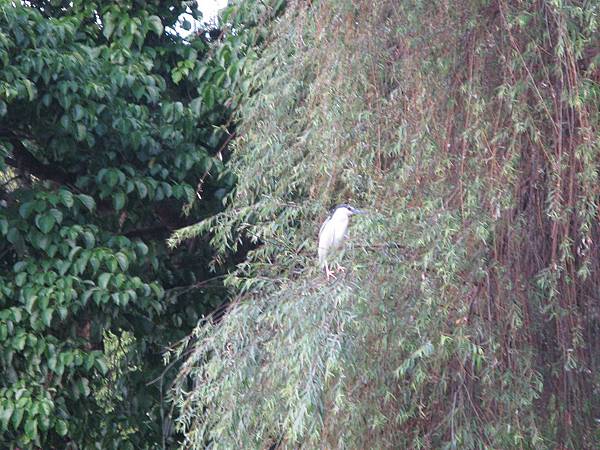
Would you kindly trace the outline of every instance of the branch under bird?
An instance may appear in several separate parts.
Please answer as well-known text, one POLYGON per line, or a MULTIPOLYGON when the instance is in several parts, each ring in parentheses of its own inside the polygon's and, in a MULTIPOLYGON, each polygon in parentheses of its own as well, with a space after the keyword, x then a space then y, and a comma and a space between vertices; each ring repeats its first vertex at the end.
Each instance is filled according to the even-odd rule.
MULTIPOLYGON (((319 233, 318 255, 320 266, 325 268, 325 272, 328 279, 333 276, 335 272, 330 269, 328 263, 328 257, 332 257, 333 253, 341 248, 347 236, 347 231, 349 223, 349 219, 352 215, 359 214, 365 214, 367 213, 346 204, 341 204, 334 209, 321 226, 319 233)), ((346 270, 337 262, 337 272, 346 270)))

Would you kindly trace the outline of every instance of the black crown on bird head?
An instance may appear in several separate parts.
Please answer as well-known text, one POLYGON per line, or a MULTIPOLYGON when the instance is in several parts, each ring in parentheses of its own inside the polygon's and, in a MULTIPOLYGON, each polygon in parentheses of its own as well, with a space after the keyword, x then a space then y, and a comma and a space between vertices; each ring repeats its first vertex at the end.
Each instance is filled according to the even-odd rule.
POLYGON ((353 214, 365 214, 365 212, 361 210, 355 208, 348 204, 344 203, 338 205, 330 211, 332 215, 336 210, 344 208, 348 210, 353 214))

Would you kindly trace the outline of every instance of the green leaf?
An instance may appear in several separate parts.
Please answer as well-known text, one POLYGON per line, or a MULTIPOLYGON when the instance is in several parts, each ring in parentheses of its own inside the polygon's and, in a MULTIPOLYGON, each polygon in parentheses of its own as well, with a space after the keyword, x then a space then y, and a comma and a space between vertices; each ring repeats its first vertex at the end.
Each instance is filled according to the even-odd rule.
POLYGON ((22 287, 25 283, 25 281, 27 277, 27 273, 23 272, 19 272, 15 278, 15 283, 18 287, 22 287))
POLYGON ((104 376, 108 371, 108 367, 103 357, 98 357, 100 358, 95 359, 95 366, 104 376))
POLYGON ((148 247, 145 243, 141 241, 137 241, 135 245, 138 252, 141 256, 144 256, 148 254, 148 247))
POLYGON ((98 279, 98 286, 102 289, 106 289, 108 285, 108 283, 111 277, 111 274, 105 272, 100 275, 98 279))
POLYGON ((158 16, 154 15, 148 17, 147 22, 150 29, 159 36, 162 35, 164 28, 161 20, 158 16))
POLYGON ((53 216, 55 220, 58 224, 62 223, 63 217, 63 216, 62 212, 57 209, 53 208, 51 210, 50 208, 49 214, 53 216))
POLYGON ((190 203, 194 202, 196 198, 196 192, 191 186, 187 185, 183 185, 184 190, 187 198, 187 201, 190 203))
POLYGON ((119 292, 118 294, 119 300, 119 304, 123 306, 125 306, 128 304, 130 295, 126 292, 119 292))
POLYGON ((86 138, 87 134, 87 129, 85 125, 79 122, 76 126, 76 131, 75 136, 77 140, 77 141, 81 142, 82 141, 86 138))
MULTIPOLYGON (((172 72, 171 76, 174 83, 177 84, 180 82, 183 76, 182 72, 176 69, 175 68, 172 72)), ((170 120, 169 121, 170 123, 170 120)))
POLYGON ((32 243, 39 248, 43 250, 47 249, 49 244, 49 240, 48 236, 36 231, 34 231, 33 233, 32 231, 30 238, 32 243))
POLYGON ((59 306, 57 309, 59 316, 61 320, 65 320, 68 314, 68 312, 67 308, 63 306, 59 306))
POLYGON ((136 181, 135 184, 137 188, 140 199, 142 199, 146 197, 148 192, 146 185, 141 181, 136 181))
POLYGON ((126 34, 126 35, 122 37, 120 42, 122 46, 129 49, 133 41, 133 37, 135 37, 131 34, 126 34))
POLYGON ((73 195, 71 192, 65 189, 60 189, 59 192, 59 197, 64 206, 70 208, 74 205, 73 195))
POLYGON ((165 197, 170 197, 172 194, 172 186, 169 184, 165 182, 161 182, 161 187, 165 197))
POLYGON ((26 343, 26 336, 25 332, 14 337, 13 342, 13 348, 21 352, 24 348, 26 343))
POLYGON ((48 308, 44 310, 43 310, 41 314, 42 321, 45 326, 50 327, 54 310, 52 308, 48 308))
POLYGON ((69 130, 70 128, 71 121, 69 116, 66 114, 65 114, 61 117, 60 122, 60 123, 63 129, 65 130, 69 130))
POLYGON ((5 400, 0 406, 0 419, 1 429, 6 430, 8 429, 8 424, 14 410, 14 405, 9 401, 5 400))
POLYGON ((99 269, 100 263, 99 259, 95 256, 92 255, 89 259, 89 263, 91 266, 93 271, 95 272, 99 269))
POLYGON ((82 249, 80 246, 74 246, 69 253, 68 258, 69 261, 73 261, 75 257, 82 249))
POLYGON ((19 214, 25 219, 26 219, 30 216, 34 209, 35 203, 36 202, 30 201, 22 204, 19 209, 19 214))
POLYGON ((197 115, 200 115, 202 111, 202 97, 198 97, 196 98, 190 102, 190 107, 193 113, 197 115))
POLYGON ((34 84, 29 80, 25 79, 23 82, 25 86, 28 96, 28 101, 32 101, 36 98, 37 91, 34 84))
POLYGON ((108 186, 112 188, 112 187, 116 186, 119 181, 119 177, 118 172, 114 169, 110 169, 103 173, 100 171, 98 175, 108 186))
POLYGON ((43 431, 47 431, 49 427, 50 423, 50 417, 46 415, 38 415, 38 420, 39 428, 43 431))
POLYGON ((54 372, 56 370, 57 358, 56 354, 54 352, 48 359, 47 361, 48 367, 50 370, 54 372))
POLYGON ((95 207, 95 203, 94 199, 90 196, 85 194, 78 194, 78 196, 77 196, 79 200, 89 211, 93 211, 94 207, 95 207))
POLYGON ((82 396, 87 397, 90 393, 89 382, 87 378, 81 377, 77 382, 77 387, 79 392, 82 396))
POLYGON ((151 283, 150 287, 151 287, 155 294, 159 299, 164 297, 164 289, 159 285, 155 283, 151 283))
POLYGON ((72 367, 72 366, 74 359, 74 353, 71 351, 65 351, 60 354, 59 359, 63 362, 64 366, 68 367, 72 367))
POLYGON ((120 210, 124 207, 125 203, 125 199, 126 197, 124 193, 119 191, 120 192, 116 192, 113 196, 113 205, 116 211, 120 210))
POLYGON ((7 239, 11 244, 16 245, 18 241, 22 238, 17 228, 10 228, 7 233, 7 239))
POLYGON ((22 408, 16 408, 14 411, 11 422, 15 430, 18 428, 22 420, 24 413, 24 409, 22 408))
POLYGON ((63 420, 58 420, 56 421, 55 428, 56 432, 61 436, 65 436, 68 432, 68 428, 67 423, 63 420))
POLYGON ((52 406, 50 402, 48 401, 41 401, 40 404, 40 409, 43 414, 44 415, 49 416, 52 412, 52 406))
POLYGON ((37 436, 37 422, 35 418, 31 417, 30 417, 26 420, 24 430, 26 435, 29 440, 34 440, 37 436))
POLYGON ((31 294, 26 296, 25 309, 29 314, 31 314, 33 310, 37 296, 33 294, 31 294))
POLYGON ((84 109, 81 105, 77 104, 72 108, 72 113, 73 119, 74 121, 78 121, 82 119, 84 115, 85 110, 84 109))
POLYGON ((116 273, 117 269, 118 264, 115 258, 107 258, 105 261, 105 263, 110 272, 114 273, 115 271, 116 273))
POLYGON ((93 367, 95 359, 95 357, 93 353, 88 353, 84 358, 84 369, 88 371, 93 367))
POLYGON ((14 264, 13 269, 14 272, 20 272, 24 270, 27 266, 27 262, 25 261, 18 261, 18 262, 14 264))
POLYGON ((120 267, 121 267, 122 271, 126 271, 128 267, 128 260, 126 255, 120 252, 119 251, 116 255, 116 258, 118 262, 120 267))
POLYGON ((57 268, 60 275, 63 276, 66 274, 71 266, 71 264, 69 261, 63 260, 65 261, 59 261, 57 264, 57 268))
POLYGON ((36 225, 44 234, 48 234, 52 229, 56 222, 56 220, 54 216, 50 214, 45 214, 43 215, 37 215, 35 221, 36 225))
POLYGON ((132 89, 133 94, 136 99, 137 100, 141 99, 145 92, 145 86, 141 84, 137 83, 135 83, 132 89))
POLYGON ((93 248, 95 244, 95 238, 94 234, 89 231, 86 231, 82 233, 87 250, 88 249, 93 248))
POLYGON ((90 296, 95 292, 97 288, 92 288, 88 290, 87 290, 82 294, 80 298, 83 305, 86 305, 88 301, 90 296))
POLYGON ((103 27, 103 28, 102 32, 106 39, 109 39, 113 32, 115 28, 116 24, 116 18, 109 12, 107 12, 104 16, 102 21, 103 27))

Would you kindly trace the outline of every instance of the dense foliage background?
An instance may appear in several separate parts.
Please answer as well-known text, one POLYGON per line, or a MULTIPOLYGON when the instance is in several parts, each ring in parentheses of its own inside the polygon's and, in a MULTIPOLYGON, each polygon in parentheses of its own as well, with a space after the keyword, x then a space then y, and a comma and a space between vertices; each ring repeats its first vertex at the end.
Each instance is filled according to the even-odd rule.
POLYGON ((272 27, 260 58, 251 65, 253 95, 242 103, 231 165, 239 180, 223 212, 175 233, 172 246, 194 236, 207 236, 221 256, 238 252, 240 243, 255 242, 256 246, 225 282, 239 294, 226 315, 201 323, 175 355, 191 350, 173 395, 180 412, 179 422, 187 448, 411 448, 596 448, 600 445, 598 355, 600 350, 598 186, 600 89, 599 2, 570 1, 337 1, 289 2, 286 12, 272 27), (316 233, 328 207, 345 201, 370 210, 371 215, 354 221, 346 255, 348 274, 328 283, 315 267, 316 233))
POLYGON ((196 2, 47 0, 19 2, 0 0, 0 423, 0 448, 21 448, 343 448, 600 448, 599 283, 600 42, 598 2, 571 0, 350 1, 238 1, 223 12, 219 25, 183 37, 191 25, 181 13, 196 14, 196 2), (343 201, 369 210, 370 214, 353 220, 345 258, 347 272, 329 283, 316 266, 316 234, 328 208, 343 201))
POLYGON ((0 448, 155 448, 173 441, 163 390, 174 373, 164 369, 163 350, 190 332, 201 316, 223 302, 225 292, 217 275, 209 270, 211 252, 201 238, 175 250, 167 249, 165 241, 172 231, 220 210, 221 200, 236 180, 222 166, 233 130, 230 115, 245 88, 240 82, 244 64, 246 38, 240 25, 236 34, 208 28, 182 38, 191 24, 180 16, 186 11, 197 17, 196 2, 165 1, 38 1, 16 2, 1 0, 0 5, 0 313, 0 448))

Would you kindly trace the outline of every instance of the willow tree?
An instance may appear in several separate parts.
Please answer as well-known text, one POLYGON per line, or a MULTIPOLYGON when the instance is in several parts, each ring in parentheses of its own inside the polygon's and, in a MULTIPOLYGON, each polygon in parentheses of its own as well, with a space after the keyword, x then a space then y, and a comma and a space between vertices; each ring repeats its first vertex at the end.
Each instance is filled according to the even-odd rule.
POLYGON ((173 394, 181 410, 180 426, 192 448, 381 448, 597 448, 599 319, 598 185, 599 141, 598 3, 569 1, 325 1, 291 2, 253 67, 255 93, 240 109, 241 124, 231 165, 240 180, 221 214, 175 233, 172 244, 205 232, 218 252, 233 253, 241 241, 251 240, 258 246, 226 281, 239 293, 225 316, 200 323, 190 342, 189 355, 173 394), (347 252, 348 274, 331 283, 315 269, 316 233, 328 207, 346 200, 372 213, 352 226, 347 252))
POLYGON ((243 65, 224 47, 213 49, 213 39, 235 46, 240 37, 216 32, 178 33, 175 29, 190 29, 184 11, 197 17, 195 2, 85 1, 14 1, 0 1, 0 236, 0 448, 155 448, 168 437, 167 408, 162 399, 161 383, 147 384, 163 373, 162 349, 188 333, 201 315, 222 301, 222 285, 199 284, 204 278, 215 276, 206 268, 211 253, 201 241, 174 252, 164 246, 170 231, 213 213, 221 207, 221 198, 230 188, 234 179, 223 170, 222 155, 229 137, 229 115, 235 104, 231 94, 243 65))

